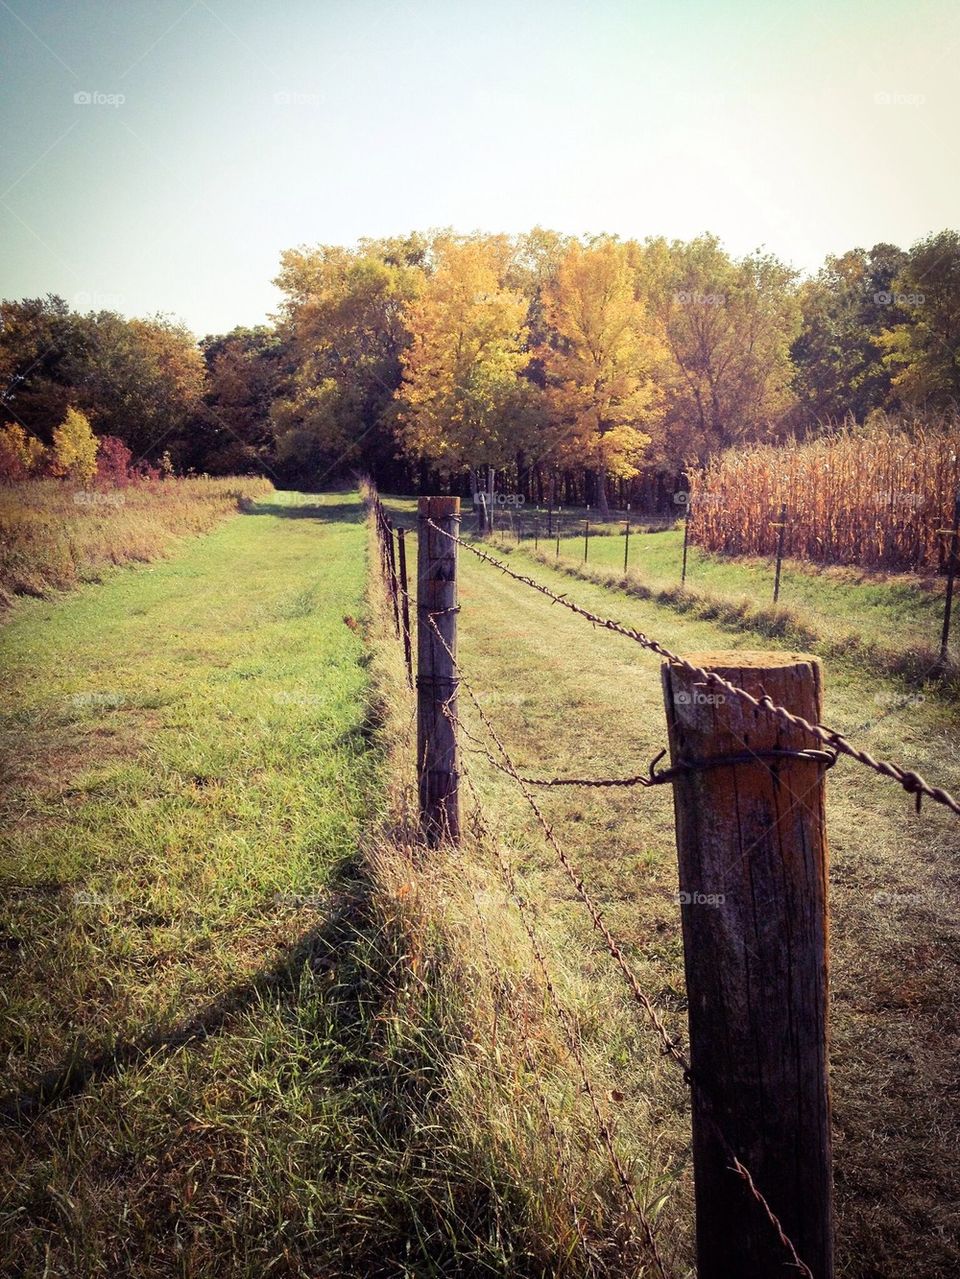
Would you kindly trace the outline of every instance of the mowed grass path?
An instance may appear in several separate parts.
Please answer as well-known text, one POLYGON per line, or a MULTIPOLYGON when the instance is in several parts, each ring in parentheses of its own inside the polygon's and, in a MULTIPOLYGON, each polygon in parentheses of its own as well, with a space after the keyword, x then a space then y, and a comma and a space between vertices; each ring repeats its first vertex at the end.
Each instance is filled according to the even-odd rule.
POLYGON ((154 567, 118 571, 108 582, 51 602, 26 601, 0 633, 5 680, 0 1009, 3 1109, 0 1131, 0 1273, 21 1275, 294 1274, 312 1250, 337 1251, 337 1196, 350 1199, 357 1230, 364 1228, 363 1197, 343 1165, 352 1140, 371 1121, 366 1098, 351 1098, 349 1054, 336 1027, 336 909, 339 886, 378 800, 381 764, 365 723, 367 673, 360 625, 368 544, 356 497, 276 494, 154 567))
POLYGON ((328 498, 317 510, 291 494, 279 494, 159 566, 122 572, 110 583, 52 603, 28 603, 0 633, 0 656, 7 676, 2 706, 7 768, 3 790, 4 961, 17 980, 5 988, 3 1081, 7 1090, 26 1087, 80 1046, 87 1053, 198 1010, 213 994, 262 965, 304 920, 297 896, 321 894, 331 872, 355 851, 359 826, 377 771, 363 734, 362 638, 343 619, 361 613, 366 549, 356 510, 328 498))
MULTIPOLYGON (((944 1278, 960 1270, 957 1089, 960 823, 946 811, 927 803, 918 817, 902 790, 851 763, 841 762, 828 775, 828 808, 832 866, 832 1049, 840 1273, 862 1279, 911 1275, 944 1278)), ((625 639, 601 632, 461 550, 460 656, 463 667, 522 770, 537 776, 629 776, 643 771, 667 741, 657 658, 625 639)), ((648 1201, 668 1186, 674 1199, 661 1213, 661 1228, 684 1255, 683 1221, 690 1218, 687 1121, 677 1108, 682 1089, 628 1006, 596 935, 542 840, 517 787, 468 750, 466 758, 501 838, 518 864, 557 972, 576 1007, 586 1041, 619 1091, 613 1116, 622 1146, 646 1172, 648 1201)), ((667 787, 650 790, 542 790, 537 796, 571 856, 599 897, 615 934, 626 940, 631 961, 673 1028, 685 1036, 684 992, 671 795, 667 787)), ((960 787, 957 720, 932 695, 922 704, 902 705, 903 689, 841 664, 827 662, 825 719, 872 752, 906 763, 958 794, 960 787)), ((507 553, 514 566, 592 609, 643 630, 680 652, 776 646, 583 581, 574 581, 523 554, 507 553)), ((482 736, 468 696, 461 695, 461 715, 482 736)), ((412 523, 410 503, 397 503, 403 522, 412 523)))

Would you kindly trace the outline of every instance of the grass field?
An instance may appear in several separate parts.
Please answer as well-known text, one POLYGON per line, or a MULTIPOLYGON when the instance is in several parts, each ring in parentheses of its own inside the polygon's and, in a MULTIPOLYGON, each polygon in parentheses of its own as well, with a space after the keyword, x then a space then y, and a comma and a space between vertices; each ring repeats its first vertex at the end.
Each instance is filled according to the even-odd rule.
POLYGON ((509 1271, 512 1246, 466 1160, 447 1159, 433 1100, 442 1057, 424 1000, 413 1040, 395 1013, 408 973, 399 936, 372 904, 358 852, 384 811, 384 752, 375 742, 364 637, 366 533, 355 498, 276 495, 154 567, 126 570, 57 602, 24 601, 0 635, 7 680, 2 707, 5 756, 0 1030, 4 1079, 0 1113, 0 1273, 23 1276, 397 1274, 426 1257, 440 1274, 451 1244, 442 1220, 456 1210, 463 1258, 473 1249, 509 1271))
MULTIPOLYGON (((958 1036, 956 819, 927 805, 919 819, 903 792, 861 769, 841 764, 829 775, 828 817, 832 854, 833 1076, 839 1233, 839 1274, 863 1279, 910 1274, 941 1277, 956 1273, 960 1258, 956 1213, 956 1113, 942 1080, 954 1078, 958 1036)), ((535 775, 620 776, 642 772, 666 741, 657 659, 626 641, 597 630, 461 552, 460 660, 522 769, 535 775)), ((662 1236, 681 1267, 689 1262, 690 1183, 681 1090, 616 984, 595 934, 539 835, 514 784, 470 752, 466 757, 499 836, 519 868, 524 892, 532 903, 561 983, 574 1005, 594 1067, 617 1099, 610 1116, 650 1203, 659 1204, 662 1236)), ((541 799, 548 817, 588 882, 595 886, 615 933, 626 940, 631 961, 670 1017, 670 1029, 685 1030, 672 805, 665 788, 646 792, 546 791, 541 799)), ((878 678, 850 663, 827 663, 825 718, 876 754, 902 759, 955 790, 959 783, 956 714, 937 699, 909 703, 901 685, 878 678)), ((756 636, 686 616, 535 564, 534 576, 588 607, 646 631, 680 652, 756 646, 756 636)), ((474 734, 483 735, 465 696, 460 710, 474 734)), ((531 558, 511 551, 511 562, 530 572, 531 558)), ((398 501, 393 508, 409 524, 412 504, 398 501)))
MULTIPOLYGON (((785 636, 791 643, 815 647, 832 657, 852 652, 882 671, 920 677, 931 670, 937 659, 943 619, 945 579, 934 575, 865 572, 847 567, 826 567, 789 559, 784 562, 778 606, 773 604, 775 561, 756 557, 729 557, 706 553, 690 543, 685 586, 681 587, 683 528, 631 533, 625 574, 623 526, 600 526, 606 535, 591 535, 585 564, 583 524, 578 533, 560 538, 559 561, 604 583, 640 593, 685 612, 702 613, 708 620, 728 618, 737 630, 749 627, 759 634, 785 636)), ((556 540, 546 537, 546 517, 540 519, 539 550, 546 563, 556 563, 556 540)), ((502 519, 495 541, 503 547, 517 544, 508 518, 502 519)), ((524 515, 522 550, 534 548, 532 516, 524 515)), ((952 652, 960 654, 960 620, 954 617, 952 652)))
POLYGON ((22 595, 43 596, 84 583, 100 580, 116 566, 151 561, 171 552, 180 538, 206 532, 255 497, 265 497, 274 487, 263 477, 200 477, 128 482, 117 488, 99 484, 88 490, 65 480, 43 479, 0 484, 0 608, 22 595))
MULTIPOLYGON (((410 858, 411 699, 379 593, 364 588, 371 554, 355 496, 276 494, 155 565, 125 569, 57 601, 20 600, 0 636, 8 687, 2 705, 5 754, 0 1032, 5 1076, 0 1118, 0 1271, 19 1276, 445 1276, 641 1275, 633 1226, 570 1063, 544 1009, 525 936, 496 878, 492 840, 515 867, 561 997, 571 1009, 605 1116, 675 1274, 691 1274, 689 1124, 683 1085, 635 1017, 590 927, 512 783, 468 750, 465 762, 482 803, 486 834, 468 804, 470 834, 462 853, 410 858), (538 1094, 557 1117, 556 1135, 545 1130, 538 1094)), ((833 1061, 840 1274, 848 1279, 945 1279, 959 1268, 955 1088, 958 1006, 956 823, 931 804, 917 817, 901 790, 852 765, 838 764, 828 784, 833 870, 833 1061)), ((639 773, 665 743, 657 660, 625 640, 598 631, 461 553, 461 662, 520 765, 538 773, 639 773)), ((547 791, 543 806, 674 1031, 686 1029, 671 797, 661 788, 648 792, 547 791)), ((936 697, 905 702, 902 686, 840 661, 827 664, 826 718, 874 752, 902 760, 955 791, 960 787, 956 712, 936 697)), ((683 651, 757 646, 755 636, 537 565, 535 576, 683 651)), ((412 501, 390 505, 409 525, 412 501)))

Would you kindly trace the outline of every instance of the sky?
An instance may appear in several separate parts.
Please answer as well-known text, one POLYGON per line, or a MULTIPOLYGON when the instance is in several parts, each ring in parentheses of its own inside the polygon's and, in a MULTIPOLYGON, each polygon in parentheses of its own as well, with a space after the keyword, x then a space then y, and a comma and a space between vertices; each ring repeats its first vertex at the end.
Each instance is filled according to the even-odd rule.
POLYGON ((165 314, 183 321, 199 336, 266 321, 281 300, 273 283, 284 248, 439 227, 514 233, 539 225, 565 232, 687 238, 710 230, 737 256, 762 247, 804 272, 816 271, 826 254, 887 240, 906 247, 929 233, 960 224, 960 6, 954 1, 661 0, 117 0, 113 3, 0 0, 0 297, 59 294, 78 311, 109 309, 128 315, 165 314))

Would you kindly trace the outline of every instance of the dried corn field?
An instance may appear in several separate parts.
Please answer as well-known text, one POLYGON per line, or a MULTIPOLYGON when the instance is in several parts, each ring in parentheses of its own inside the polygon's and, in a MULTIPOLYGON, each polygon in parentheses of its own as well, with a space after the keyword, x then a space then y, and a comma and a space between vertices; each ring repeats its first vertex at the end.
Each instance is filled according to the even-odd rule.
POLYGON ((848 429, 807 442, 775 446, 758 446, 722 454, 691 480, 690 537, 705 550, 727 554, 770 555, 776 552, 781 507, 787 507, 784 553, 797 558, 880 569, 939 571, 944 565, 950 542, 937 532, 951 524, 960 480, 960 422, 953 419, 933 426, 909 428, 886 422, 870 429, 848 429))

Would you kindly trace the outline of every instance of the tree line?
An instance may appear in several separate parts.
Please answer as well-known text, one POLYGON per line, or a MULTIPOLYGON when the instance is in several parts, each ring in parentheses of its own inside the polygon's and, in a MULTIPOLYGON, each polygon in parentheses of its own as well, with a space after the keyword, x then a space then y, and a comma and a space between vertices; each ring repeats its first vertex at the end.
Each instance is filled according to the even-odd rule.
POLYGON ((564 235, 538 228, 518 236, 436 232, 285 251, 276 283, 284 296, 274 323, 201 339, 164 317, 128 320, 112 312, 76 314, 58 296, 0 303, 0 424, 23 432, 19 457, 48 456, 70 409, 86 416, 97 434, 122 441, 135 461, 219 474, 263 471, 291 484, 318 486, 364 467, 388 487, 479 484, 493 467, 526 496, 606 504, 699 464, 734 444, 802 437, 828 423, 885 412, 908 416, 955 408, 960 397, 960 234, 944 230, 905 250, 886 243, 828 258, 816 276, 804 278, 767 252, 735 258, 710 234, 688 241, 564 235))

